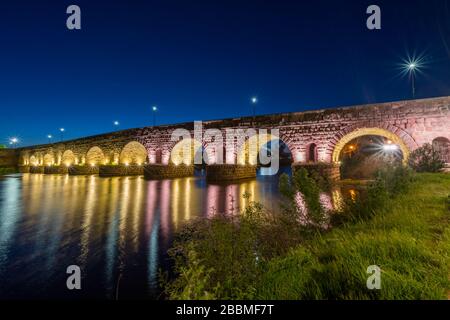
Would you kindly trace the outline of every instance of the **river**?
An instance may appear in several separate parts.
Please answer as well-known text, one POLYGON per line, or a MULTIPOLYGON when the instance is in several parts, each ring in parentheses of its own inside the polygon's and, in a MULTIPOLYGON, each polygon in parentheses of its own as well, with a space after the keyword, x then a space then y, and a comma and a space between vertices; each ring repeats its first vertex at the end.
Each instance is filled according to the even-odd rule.
MULTIPOLYGON (((278 177, 259 176, 255 179, 227 185, 208 184, 202 176, 171 180, 147 181, 140 177, 125 177, 103 178, 96 176, 72 176, 64 175, 18 174, 0 177, 0 299, 70 299, 74 298, 115 299, 116 295, 121 299, 144 298, 157 299, 159 295, 158 282, 159 270, 166 270, 171 266, 166 253, 171 244, 174 232, 186 221, 198 217, 207 217, 219 212, 230 214, 236 213, 251 201, 260 201, 266 208, 277 210, 281 198, 278 191, 278 177), (68 290, 66 286, 67 275, 66 270, 71 264, 81 267, 81 290, 68 290), (244 200, 243 193, 248 193, 251 197, 244 200)), ((329 208, 338 205, 342 198, 341 190, 335 190, 331 193, 321 195, 321 201, 329 208)))

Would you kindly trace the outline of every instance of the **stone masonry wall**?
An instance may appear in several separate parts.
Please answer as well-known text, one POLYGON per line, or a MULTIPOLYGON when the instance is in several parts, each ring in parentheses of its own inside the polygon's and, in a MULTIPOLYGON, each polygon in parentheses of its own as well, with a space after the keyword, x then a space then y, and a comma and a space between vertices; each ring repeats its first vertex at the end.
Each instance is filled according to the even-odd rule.
MULTIPOLYGON (((399 137, 410 151, 415 149, 425 143, 431 143, 434 139, 441 137, 450 140, 450 97, 436 98, 375 104, 314 111, 239 118, 203 122, 203 132, 210 128, 217 128, 222 131, 224 138, 226 129, 280 129, 280 139, 286 143, 292 153, 295 162, 304 163, 308 161, 307 155, 309 146, 313 143, 317 146, 317 162, 332 163, 332 154, 340 140, 350 133, 362 128, 378 128, 394 134, 399 137)), ((135 141, 143 145, 147 151, 148 155, 147 163, 169 163, 171 150, 177 142, 171 140, 171 135, 174 130, 180 128, 188 130, 193 137, 194 123, 184 123, 183 124, 141 128, 120 131, 96 136, 58 143, 28 147, 19 149, 20 155, 18 160, 20 165, 29 165, 30 158, 37 159, 39 165, 44 165, 44 158, 54 160, 58 165, 63 152, 67 150, 72 150, 78 163, 86 163, 86 153, 93 147, 99 147, 103 152, 108 163, 118 162, 123 148, 129 143, 135 141)), ((235 149, 234 159, 239 147, 237 138, 227 143, 226 150, 235 149)), ((213 143, 204 141, 203 145, 206 149, 213 143)))
POLYGON ((246 165, 235 165, 226 164, 222 165, 208 165, 206 168, 206 179, 209 181, 226 181, 246 179, 252 178, 256 177, 256 166, 246 165))
POLYGON ((151 164, 144 167, 144 177, 149 180, 160 179, 168 179, 185 177, 194 176, 194 165, 187 165, 181 164, 177 166, 173 165, 151 164))

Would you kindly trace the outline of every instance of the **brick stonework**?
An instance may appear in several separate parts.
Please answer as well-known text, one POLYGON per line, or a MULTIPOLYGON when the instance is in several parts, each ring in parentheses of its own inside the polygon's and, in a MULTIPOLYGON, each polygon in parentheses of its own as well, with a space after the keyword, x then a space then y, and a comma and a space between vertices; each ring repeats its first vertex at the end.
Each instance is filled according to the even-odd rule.
POLYGON ((256 166, 246 165, 238 165, 225 164, 221 165, 210 165, 206 167, 206 177, 208 181, 226 181, 246 179, 252 178, 256 177, 256 166))
POLYGON ((83 166, 72 166, 68 168, 68 171, 69 175, 92 175, 99 174, 99 167, 97 166, 85 165, 83 166))
POLYGON ((66 166, 48 166, 44 167, 44 173, 47 174, 67 174, 68 172, 68 167, 66 166))
POLYGON ((173 165, 151 164, 144 167, 144 177, 149 180, 166 179, 178 178, 192 176, 194 175, 194 165, 187 165, 181 164, 177 166, 173 165))
POLYGON ((340 166, 336 164, 324 163, 316 163, 318 164, 311 163, 305 164, 301 163, 297 163, 292 165, 292 172, 295 173, 295 171, 301 169, 299 168, 303 168, 307 170, 310 174, 314 172, 318 174, 319 176, 324 177, 328 177, 332 181, 336 181, 340 180, 340 166))
POLYGON ((29 173, 37 174, 41 174, 45 173, 45 167, 43 166, 30 166, 29 169, 29 173))
MULTIPOLYGON (((405 150, 411 151, 426 143, 431 143, 438 138, 450 140, 450 97, 441 97, 428 99, 395 102, 304 112, 240 118, 203 122, 203 132, 210 128, 217 128, 225 135, 225 129, 279 129, 281 139, 286 143, 292 153, 295 162, 305 163, 309 160, 308 153, 311 144, 315 144, 317 157, 314 162, 333 163, 333 155, 340 146, 339 142, 344 140, 356 132, 364 133, 364 129, 378 129, 398 138, 405 150)), ((130 159, 137 162, 168 164, 171 150, 177 142, 171 141, 171 133, 178 128, 188 129, 193 137, 194 123, 186 123, 177 125, 169 125, 126 130, 59 143, 22 148, 18 150, 18 164, 23 165, 37 164, 41 166, 48 162, 58 165, 63 164, 62 155, 70 149, 75 157, 66 158, 73 164, 87 164, 89 150, 97 146, 103 154, 100 158, 106 164, 124 163, 130 159), (144 161, 143 156, 136 155, 139 148, 135 148, 127 155, 122 152, 128 148, 123 148, 131 142, 139 142, 147 152, 147 157, 144 161)), ((231 157, 233 161, 238 157, 237 150, 242 146, 238 144, 239 138, 226 143, 225 150, 234 150, 231 157)), ((114 167, 104 169, 105 174, 129 172, 143 172, 143 168, 134 170, 114 167)), ((208 158, 215 159, 214 142, 203 142, 203 146, 208 151, 208 158)))
POLYGON ((143 166, 133 165, 126 166, 124 165, 101 165, 103 166, 99 166, 99 176, 103 177, 122 176, 131 176, 142 175, 144 174, 144 170, 143 166))

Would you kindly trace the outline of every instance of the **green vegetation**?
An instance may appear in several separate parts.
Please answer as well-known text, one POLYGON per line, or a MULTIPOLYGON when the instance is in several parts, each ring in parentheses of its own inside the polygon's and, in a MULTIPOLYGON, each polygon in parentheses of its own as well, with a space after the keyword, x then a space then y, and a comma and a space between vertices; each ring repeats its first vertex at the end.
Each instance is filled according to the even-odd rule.
POLYGON ((446 299, 449 288, 450 252, 450 212, 446 206, 446 199, 450 189, 450 176, 442 175, 421 174, 411 185, 408 192, 398 195, 393 199, 388 199, 383 207, 376 209, 371 219, 342 225, 329 233, 311 238, 300 247, 294 249, 287 255, 270 261, 257 289, 259 299, 446 299), (378 265, 382 268, 381 290, 370 291, 366 287, 367 274, 365 269, 370 265, 378 265))
POLYGON ((444 162, 441 158, 440 153, 430 144, 424 144, 423 146, 413 151, 410 155, 408 161, 409 166, 418 172, 439 172, 444 166, 444 162))
POLYGON ((0 167, 0 175, 10 174, 15 173, 17 173, 17 169, 13 167, 0 167))
POLYGON ((6 149, 6 146, 1 144, 0 145, 0 149, 6 149))
POLYGON ((286 198, 286 203, 279 214, 268 212, 259 204, 253 203, 240 214, 229 217, 220 215, 210 219, 198 220, 189 224, 179 233, 171 254, 175 261, 175 279, 162 281, 168 299, 446 299, 450 286, 449 280, 450 260, 450 211, 449 206, 450 176, 443 174, 415 174, 402 167, 387 168, 379 173, 376 180, 368 186, 367 195, 354 201, 349 201, 342 211, 333 213, 329 222, 318 200, 318 186, 302 169, 289 182, 287 177, 282 177, 280 187, 286 198), (367 268, 372 265, 377 265, 382 269, 381 290, 370 290, 366 288, 367 268), (301 190, 303 201, 312 211, 307 220, 302 219, 302 206, 298 206, 298 194, 301 190))

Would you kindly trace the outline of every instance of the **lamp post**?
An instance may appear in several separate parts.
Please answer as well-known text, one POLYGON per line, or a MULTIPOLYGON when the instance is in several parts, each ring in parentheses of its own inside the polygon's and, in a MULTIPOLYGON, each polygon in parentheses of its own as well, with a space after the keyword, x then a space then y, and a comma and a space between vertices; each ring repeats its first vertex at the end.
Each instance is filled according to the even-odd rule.
POLYGON ((64 139, 64 135, 65 129, 64 128, 60 128, 61 136, 61 141, 65 140, 64 139))
POLYGON ((113 122, 114 126, 118 127, 120 125, 119 121, 115 121, 113 122))
POLYGON ((54 137, 50 134, 47 135, 47 136, 49 144, 51 143, 51 139, 54 137))
POLYGON ((415 83, 415 74, 416 68, 417 66, 415 62, 411 62, 408 66, 408 69, 410 74, 412 86, 412 94, 413 100, 415 97, 415 90, 416 92, 415 83))
POLYGON ((403 75, 408 76, 411 82, 411 87, 413 100, 416 96, 416 73, 419 74, 422 72, 422 68, 424 68, 426 64, 426 62, 425 57, 421 55, 422 56, 409 56, 405 59, 404 59, 402 64, 401 67, 402 71, 401 72, 403 75))
POLYGON ((156 124, 156 113, 158 110, 157 106, 152 106, 153 118, 153 126, 157 125, 156 124))
POLYGON ((256 115, 256 105, 258 101, 257 96, 256 98, 255 96, 251 98, 252 108, 253 117, 257 116, 256 115))

